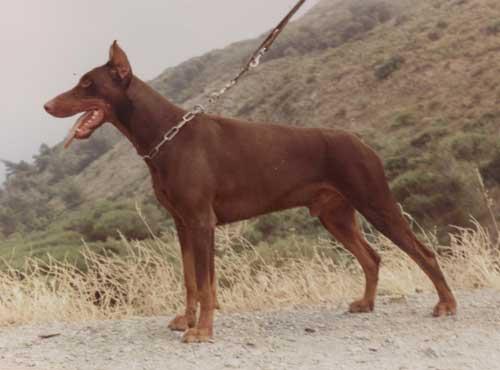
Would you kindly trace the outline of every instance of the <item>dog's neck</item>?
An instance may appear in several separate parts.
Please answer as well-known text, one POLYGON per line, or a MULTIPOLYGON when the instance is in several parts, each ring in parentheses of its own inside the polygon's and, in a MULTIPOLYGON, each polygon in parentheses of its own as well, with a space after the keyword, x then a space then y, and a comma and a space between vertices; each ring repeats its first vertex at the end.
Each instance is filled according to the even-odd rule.
POLYGON ((139 155, 143 156, 149 153, 158 142, 160 142, 164 134, 181 120, 186 111, 170 102, 144 82, 137 77, 133 77, 129 86, 127 93, 129 100, 118 114, 119 123, 114 124, 131 142, 135 147, 139 155))

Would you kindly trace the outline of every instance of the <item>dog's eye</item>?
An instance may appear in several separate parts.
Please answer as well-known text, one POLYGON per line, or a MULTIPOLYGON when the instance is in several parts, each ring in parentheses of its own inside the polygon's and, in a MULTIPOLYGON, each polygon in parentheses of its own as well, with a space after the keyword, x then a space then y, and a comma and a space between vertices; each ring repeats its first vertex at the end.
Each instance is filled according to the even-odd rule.
POLYGON ((92 81, 88 79, 83 79, 85 80, 82 80, 80 84, 83 88, 87 88, 91 86, 92 85, 92 81))

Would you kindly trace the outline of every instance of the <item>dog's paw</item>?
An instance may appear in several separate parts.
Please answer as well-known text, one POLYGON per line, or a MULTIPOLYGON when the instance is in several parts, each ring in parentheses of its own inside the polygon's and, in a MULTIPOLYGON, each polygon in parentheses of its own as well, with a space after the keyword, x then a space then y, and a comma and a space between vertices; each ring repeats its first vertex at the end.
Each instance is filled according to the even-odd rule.
MULTIPOLYGON (((184 315, 178 315, 168 324, 168 328, 172 330, 173 331, 183 331, 183 332, 189 329, 190 327, 188 318, 184 315)), ((192 328, 194 325, 194 319, 191 326, 192 328)))
POLYGON ((374 309, 374 302, 363 299, 361 299, 351 303, 349 307, 349 312, 352 313, 369 313, 373 311, 374 309))
POLYGON ((192 328, 187 330, 184 334, 182 338, 182 342, 185 343, 205 343, 211 341, 212 337, 212 334, 210 329, 200 328, 192 328))
POLYGON ((452 300, 450 301, 440 301, 435 307, 433 311, 433 316, 436 317, 447 316, 456 315, 457 310, 457 306, 456 301, 452 300))

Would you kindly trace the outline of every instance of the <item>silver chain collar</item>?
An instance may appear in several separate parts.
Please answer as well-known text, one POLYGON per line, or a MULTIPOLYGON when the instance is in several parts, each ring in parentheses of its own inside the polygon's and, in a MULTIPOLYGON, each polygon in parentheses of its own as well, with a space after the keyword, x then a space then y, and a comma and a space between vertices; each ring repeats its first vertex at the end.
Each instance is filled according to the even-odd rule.
MULTIPOLYGON (((293 16, 300 8, 304 4, 306 0, 299 0, 295 6, 278 25, 272 31, 254 53, 246 64, 241 70, 238 75, 229 82, 221 89, 210 94, 205 107, 209 107, 213 105, 226 93, 237 84, 243 75, 249 71, 259 66, 262 58, 285 27, 293 16)), ((181 121, 170 129, 164 134, 163 138, 148 154, 143 156, 143 159, 147 160, 151 160, 155 158, 166 143, 172 141, 179 133, 184 126, 199 115, 206 112, 206 108, 202 105, 196 105, 193 109, 189 111, 183 116, 181 121)))
POLYGON ((182 119, 178 124, 174 126, 165 133, 162 139, 148 154, 143 156, 143 159, 148 160, 152 160, 159 152, 162 146, 168 142, 174 139, 175 137, 185 125, 194 119, 198 115, 205 112, 205 108, 201 105, 196 105, 193 109, 185 114, 182 119))
POLYGON ((238 76, 233 79, 221 89, 210 94, 205 106, 201 105, 202 104, 195 105, 193 109, 189 111, 183 116, 181 121, 166 132, 161 140, 148 154, 143 156, 143 159, 148 160, 153 160, 160 151, 161 147, 174 139, 184 126, 199 115, 207 111, 206 107, 209 107, 213 105, 226 93, 237 84, 240 78, 251 69, 258 67, 260 64, 260 60, 267 51, 267 48, 263 48, 255 55, 254 55, 246 67, 242 69, 238 76))

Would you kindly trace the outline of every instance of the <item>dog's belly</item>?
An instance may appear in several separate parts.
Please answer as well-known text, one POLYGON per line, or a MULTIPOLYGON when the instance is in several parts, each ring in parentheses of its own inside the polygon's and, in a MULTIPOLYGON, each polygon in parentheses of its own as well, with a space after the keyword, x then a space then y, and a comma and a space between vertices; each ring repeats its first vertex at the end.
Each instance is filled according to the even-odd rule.
MULTIPOLYGON (((229 201, 217 202, 214 206, 218 224, 226 224, 247 219, 272 212, 295 207, 291 205, 287 207, 282 206, 280 207, 261 203, 257 200, 253 199, 245 199, 241 198, 229 201)), ((297 207, 301 205, 295 205, 297 207)))
POLYGON ((300 207, 306 207, 310 209, 311 214, 315 215, 319 214, 320 210, 327 205, 342 197, 338 191, 330 184, 322 182, 318 182, 281 193, 271 193, 253 192, 241 193, 229 196, 227 195, 216 198, 214 205, 214 209, 219 224, 225 224, 248 219, 261 215, 283 210, 300 207))

